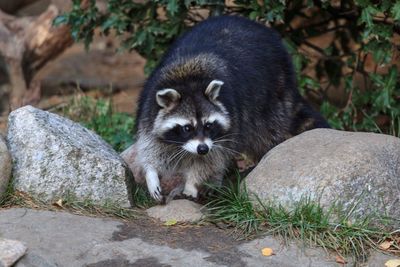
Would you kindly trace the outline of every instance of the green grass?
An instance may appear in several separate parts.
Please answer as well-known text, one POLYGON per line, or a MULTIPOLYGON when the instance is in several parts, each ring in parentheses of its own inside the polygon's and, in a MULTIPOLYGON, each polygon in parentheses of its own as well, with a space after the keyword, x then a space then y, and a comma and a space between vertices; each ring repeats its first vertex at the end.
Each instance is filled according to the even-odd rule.
POLYGON ((84 126, 92 130, 102 137, 107 142, 117 151, 120 152, 129 147, 134 141, 134 119, 132 115, 126 113, 116 112, 112 109, 112 104, 110 99, 97 99, 77 93, 66 106, 62 108, 61 112, 64 116, 82 124, 84 126))
POLYGON ((16 201, 17 200, 13 198, 15 192, 13 179, 12 176, 7 186, 6 190, 0 199, 0 207, 12 206, 17 204, 19 203, 15 203, 16 201))
POLYGON ((209 214, 208 215, 209 219, 214 222, 222 222, 232 226, 241 234, 245 236, 252 234, 258 231, 262 222, 264 221, 258 210, 255 208, 246 188, 241 188, 240 181, 230 181, 228 185, 221 187, 217 187, 211 184, 206 184, 216 193, 207 202, 205 206, 209 214))
POLYGON ((292 210, 275 203, 263 203, 255 196, 250 196, 245 186, 240 184, 240 177, 237 180, 221 188, 212 188, 218 193, 206 204, 209 220, 213 222, 223 222, 231 226, 244 237, 262 233, 266 233, 280 236, 286 241, 298 239, 308 246, 318 246, 328 250, 332 250, 342 256, 351 256, 360 261, 365 260, 368 255, 370 249, 379 249, 379 244, 386 240, 395 240, 393 246, 398 253, 400 249, 400 241, 398 233, 389 231, 383 225, 379 227, 372 223, 371 217, 349 221, 349 213, 341 212, 339 207, 334 204, 328 209, 323 209, 317 200, 305 197, 293 205, 292 210))
POLYGON ((153 206, 157 204, 157 203, 150 195, 145 185, 137 184, 135 184, 133 195, 133 201, 135 206, 139 208, 145 209, 153 206))

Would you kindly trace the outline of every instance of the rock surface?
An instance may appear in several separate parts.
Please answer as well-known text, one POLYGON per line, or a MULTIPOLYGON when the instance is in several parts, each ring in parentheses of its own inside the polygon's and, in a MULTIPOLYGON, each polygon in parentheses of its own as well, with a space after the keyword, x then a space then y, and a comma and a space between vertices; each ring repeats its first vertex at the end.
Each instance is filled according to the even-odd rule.
MULTIPOLYGON (((252 241, 239 241, 232 238, 231 232, 207 225, 199 226, 164 226, 142 218, 133 219, 132 222, 123 222, 113 219, 97 218, 74 215, 67 213, 14 208, 0 211, 0 233, 6 238, 21 240, 27 244, 29 248, 28 253, 14 266, 19 267, 30 267, 34 266, 47 267, 63 266, 67 267, 84 266, 97 267, 120 266, 231 266, 235 267, 250 266, 289 267, 306 266, 316 267, 339 266, 335 261, 335 255, 329 255, 322 249, 306 249, 300 244, 283 245, 281 241, 270 236, 256 239, 252 241), (265 246, 273 249, 275 255, 268 257, 262 256, 261 251, 265 246)), ((396 257, 374 252, 372 258, 361 266, 383 266, 388 259, 395 259, 396 257)))
POLYGON ((9 153, 5 142, 3 138, 0 133, 0 199, 5 191, 6 191, 11 175, 12 166, 11 157, 9 153))
POLYGON ((27 247, 22 242, 15 240, 4 239, 0 238, 0 266, 3 267, 9 267, 11 266, 26 253, 27 249, 27 247))
POLYGON ((299 201, 301 197, 308 196, 315 199, 319 198, 323 207, 329 207, 334 202, 342 206, 347 210, 354 208, 352 216, 364 216, 368 214, 387 214, 395 218, 400 218, 400 139, 395 137, 381 134, 347 132, 328 129, 316 129, 292 138, 277 146, 268 152, 253 171, 249 174, 245 180, 248 190, 258 195, 262 201, 272 200, 290 207, 295 201, 299 201))
POLYGON ((34 108, 30 106, 26 106, 11 113, 9 117, 9 125, 7 139, 14 163, 13 170, 13 175, 16 189, 30 194, 45 201, 54 201, 69 195, 79 200, 90 200, 97 204, 114 203, 123 206, 130 206, 130 202, 133 178, 130 171, 120 156, 96 134, 80 125, 60 116, 34 108))
POLYGON ((201 205, 192 201, 184 199, 180 199, 176 200, 171 200, 168 204, 164 205, 160 205, 152 207, 146 210, 147 215, 153 218, 159 219, 163 222, 173 221, 182 222, 195 222, 200 220, 203 215, 201 211, 201 205))

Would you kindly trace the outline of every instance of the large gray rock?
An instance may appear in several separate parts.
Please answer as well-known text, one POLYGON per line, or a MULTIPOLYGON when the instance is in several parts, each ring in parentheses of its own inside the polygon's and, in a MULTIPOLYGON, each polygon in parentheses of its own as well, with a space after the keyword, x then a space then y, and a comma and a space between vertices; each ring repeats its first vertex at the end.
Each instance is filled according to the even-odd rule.
POLYGON ((3 138, 0 133, 0 199, 6 190, 11 176, 11 172, 12 166, 11 161, 11 157, 9 153, 5 142, 3 138))
POLYGON ((400 218, 400 139, 395 137, 381 134, 347 132, 328 129, 316 129, 292 138, 277 146, 267 153, 257 166, 248 176, 245 180, 248 189, 264 201, 272 200, 290 207, 294 203, 307 196, 315 199, 319 198, 323 207, 328 207, 335 203, 342 205, 345 210, 353 209, 353 216, 364 216, 368 214, 386 214, 396 218, 400 218))
POLYGON ((26 245, 23 243, 19 241, 15 240, 4 239, 0 238, 0 267, 9 267, 11 266, 26 253, 27 249, 26 245))
POLYGON ((34 108, 30 106, 26 106, 11 113, 9 117, 8 132, 7 138, 11 154, 14 162, 13 175, 16 189, 27 193, 46 201, 52 201, 70 195, 79 200, 91 200, 95 203, 100 205, 111 202, 123 206, 130 206, 132 177, 131 172, 118 154, 96 134, 80 125, 60 116, 34 108))

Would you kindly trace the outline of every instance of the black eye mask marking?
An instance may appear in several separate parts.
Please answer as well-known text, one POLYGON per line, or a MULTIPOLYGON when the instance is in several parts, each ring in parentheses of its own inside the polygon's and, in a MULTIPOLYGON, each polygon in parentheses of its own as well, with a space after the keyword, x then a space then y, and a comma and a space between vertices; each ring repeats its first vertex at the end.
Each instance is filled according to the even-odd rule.
POLYGON ((188 124, 183 126, 177 124, 175 127, 164 133, 161 139, 163 141, 167 143, 179 145, 182 145, 187 141, 194 137, 195 133, 194 132, 194 128, 192 125, 188 124))

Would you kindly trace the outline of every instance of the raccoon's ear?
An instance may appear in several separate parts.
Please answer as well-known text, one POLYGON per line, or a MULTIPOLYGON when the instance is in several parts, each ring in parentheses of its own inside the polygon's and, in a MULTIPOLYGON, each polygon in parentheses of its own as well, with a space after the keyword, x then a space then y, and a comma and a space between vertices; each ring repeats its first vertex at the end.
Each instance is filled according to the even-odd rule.
POLYGON ((224 82, 223 82, 219 80, 212 80, 208 86, 205 91, 205 95, 209 97, 210 100, 216 100, 216 99, 219 95, 220 90, 224 82))
POLYGON ((178 101, 181 97, 181 96, 177 91, 173 89, 167 88, 168 89, 163 89, 157 92, 156 96, 156 100, 159 106, 163 108, 167 108, 169 107, 178 101))

